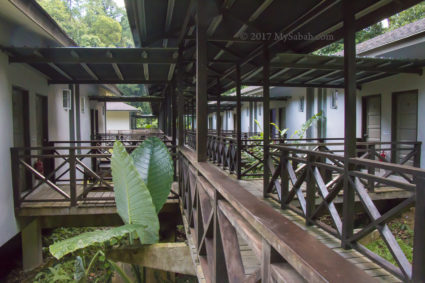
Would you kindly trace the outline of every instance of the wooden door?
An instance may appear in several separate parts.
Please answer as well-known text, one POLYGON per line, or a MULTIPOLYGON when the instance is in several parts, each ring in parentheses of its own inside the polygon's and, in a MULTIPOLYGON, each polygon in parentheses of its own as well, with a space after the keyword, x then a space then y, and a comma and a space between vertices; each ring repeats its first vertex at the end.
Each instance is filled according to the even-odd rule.
POLYGON ((372 96, 368 96, 363 98, 363 136, 367 142, 381 142, 381 95, 374 95, 372 96))
MULTIPOLYGON (((30 145, 29 108, 29 97, 28 92, 19 88, 12 88, 12 102, 13 124, 13 147, 29 147, 30 145)), ((20 166, 20 180, 21 184, 20 188, 23 192, 29 189, 32 183, 31 173, 20 166)), ((25 158, 25 162, 30 164, 31 162, 30 158, 25 158)))
MULTIPOLYGON (((393 116, 393 141, 402 142, 417 141, 417 130, 418 108, 418 96, 417 91, 408 91, 406 92, 395 93, 393 97, 394 108, 395 112, 393 116)), ((395 153, 395 162, 399 163, 406 155, 410 151, 397 150, 395 153)), ((413 161, 409 161, 406 165, 413 165, 413 161)))
POLYGON ((48 140, 48 101, 46 96, 38 95, 36 97, 36 116, 37 138, 37 146, 46 146, 46 144, 48 140))

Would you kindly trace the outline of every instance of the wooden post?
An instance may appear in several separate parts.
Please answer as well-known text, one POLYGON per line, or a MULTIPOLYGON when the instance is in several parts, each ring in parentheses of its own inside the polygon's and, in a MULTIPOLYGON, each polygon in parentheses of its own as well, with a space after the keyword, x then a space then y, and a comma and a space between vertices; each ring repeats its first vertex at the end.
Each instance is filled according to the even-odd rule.
POLYGON ((354 8, 353 7, 354 2, 350 0, 343 0, 343 14, 344 24, 343 28, 344 40, 344 62, 345 102, 345 122, 344 151, 344 185, 343 208, 342 246, 342 247, 349 250, 350 246, 347 240, 353 235, 354 223, 354 216, 355 192, 349 181, 349 173, 352 168, 349 164, 349 159, 355 157, 356 149, 356 75, 355 71, 356 67, 355 55, 356 57, 355 40, 355 16, 353 12, 354 8))
POLYGON ((282 150, 280 159, 281 165, 281 170, 280 174, 281 182, 281 207, 282 209, 286 209, 286 200, 289 194, 289 176, 287 168, 288 159, 288 151, 284 150, 282 150))
POLYGON ((425 240, 425 223, 424 219, 425 211, 425 176, 415 177, 416 189, 416 198, 415 213, 414 240, 413 251, 412 282, 425 282, 425 240))
MULTIPOLYGON (((367 147, 369 159, 375 160, 375 150, 376 152, 375 144, 368 144, 367 147)), ((374 192, 375 185, 375 181, 373 179, 369 179, 368 181, 368 185, 367 187, 369 192, 374 192)), ((375 175, 375 169, 373 166, 369 166, 368 169, 368 174, 375 175)))
POLYGON ((207 161, 207 141, 208 127, 207 90, 208 83, 207 82, 207 37, 208 21, 206 9, 207 7, 207 0, 197 0, 197 6, 196 13, 197 11, 196 34, 196 107, 196 122, 197 126, 196 133, 196 145, 197 161, 202 162, 207 161))
POLYGON ((220 140, 221 136, 221 122, 222 124, 221 117, 221 99, 220 94, 217 99, 217 109, 216 116, 217 114, 216 121, 216 127, 217 135, 220 140))
POLYGON ((418 142, 414 144, 414 148, 415 152, 413 162, 413 166, 416 167, 420 168, 421 162, 420 163, 421 155, 421 149, 422 143, 420 142, 418 142))
POLYGON ((270 124, 269 101, 270 96, 269 87, 269 75, 270 71, 269 60, 269 55, 268 46, 265 44, 263 47, 263 128, 264 132, 263 137, 264 164, 263 185, 263 196, 266 197, 270 174, 268 166, 269 151, 270 131, 270 124))
POLYGON ((177 100, 178 106, 177 112, 178 114, 178 145, 183 147, 184 143, 184 93, 182 88, 180 88, 180 85, 182 81, 183 69, 182 63, 181 63, 183 58, 181 57, 183 56, 182 52, 182 48, 180 46, 179 51, 178 61, 177 78, 177 86, 179 90, 178 93, 178 102, 177 100))
POLYGON ((240 65, 236 65, 236 103, 237 101, 236 108, 236 128, 237 126, 236 132, 236 136, 237 142, 236 147, 236 167, 237 179, 241 179, 241 155, 242 151, 241 132, 242 134, 241 127, 241 80, 240 65))
MULTIPOLYGON (((177 104, 176 100, 177 100, 175 89, 176 85, 174 80, 171 85, 171 90, 170 88, 172 110, 171 121, 172 144, 172 147, 173 145, 172 151, 175 155, 177 151, 177 149, 176 151, 177 139, 177 127, 176 123, 177 117, 177 104)), ((177 174, 176 175, 177 171, 176 169, 177 162, 174 155, 173 159, 174 177, 175 181, 176 180, 177 174)))
POLYGON ((71 148, 70 150, 69 148, 69 165, 70 187, 70 192, 71 202, 71 206, 75 206, 77 205, 76 186, 76 163, 75 148, 71 148))
POLYGON ((311 218, 314 212, 315 208, 315 199, 316 201, 315 192, 315 183, 313 173, 314 168, 311 164, 315 161, 313 157, 309 154, 307 156, 307 164, 306 171, 307 169, 306 184, 306 215, 305 219, 308 226, 313 225, 312 219, 311 218))
POLYGON ((218 216, 218 204, 220 197, 219 193, 214 189, 214 195, 213 218, 213 253, 214 251, 213 258, 212 274, 211 282, 215 283, 224 282, 228 282, 226 265, 222 241, 220 231, 218 216))
POLYGON ((11 159, 12 177, 12 181, 14 200, 14 206, 15 212, 20 206, 20 181, 22 176, 20 176, 19 163, 19 150, 16 148, 11 148, 11 159))

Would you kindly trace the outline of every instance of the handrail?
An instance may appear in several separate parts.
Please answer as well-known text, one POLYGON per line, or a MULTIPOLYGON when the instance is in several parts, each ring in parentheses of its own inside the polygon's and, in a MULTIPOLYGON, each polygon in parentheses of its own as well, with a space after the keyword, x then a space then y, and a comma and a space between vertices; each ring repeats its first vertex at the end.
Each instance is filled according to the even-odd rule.
MULTIPOLYGON (((19 147, 11 148, 11 155, 12 177, 15 209, 21 208, 21 204, 27 202, 68 202, 70 206, 79 206, 80 201, 87 202, 100 200, 107 201, 114 201, 114 197, 98 197, 88 194, 97 190, 113 192, 113 186, 111 174, 110 163, 112 145, 96 146, 81 146, 76 145, 72 146, 19 147), (39 195, 32 194, 43 185, 47 187, 42 189, 54 190, 64 197, 63 198, 53 199, 39 195), (69 187, 69 191, 65 192, 65 188, 69 187)), ((167 146, 173 159, 174 165, 174 169, 176 169, 177 154, 175 145, 169 144, 167 146)), ((124 146, 130 152, 136 148, 136 145, 124 146)))
POLYGON ((258 270, 248 277, 244 273, 237 238, 236 231, 241 235, 256 254, 261 263, 263 270, 270 270, 270 283, 274 280, 278 281, 277 273, 285 268, 285 273, 293 276, 294 280, 299 278, 311 282, 336 282, 346 277, 348 281, 365 282, 374 281, 367 274, 336 253, 268 205, 249 193, 235 180, 227 176, 211 164, 207 163, 198 163, 192 151, 186 148, 181 148, 179 162, 179 183, 180 193, 184 215, 193 231, 190 235, 196 239, 196 251, 204 251, 198 255, 205 260, 201 260, 202 269, 206 270, 212 281, 223 282, 230 276, 236 281, 257 281, 261 279, 265 282, 269 282, 265 274, 258 270), (210 270, 223 270, 223 272, 215 272, 210 270), (272 254, 279 254, 274 256, 271 260, 272 254), (215 246, 211 243, 220 243, 215 246))
MULTIPOLYGON (((420 152, 420 143, 415 142, 413 149, 404 159, 402 164, 391 163, 376 153, 372 143, 366 143, 371 145, 363 156, 348 159, 349 164, 345 166, 346 159, 341 154, 336 154, 330 150, 324 152, 318 151, 319 145, 315 150, 300 148, 290 145, 273 145, 269 146, 277 151, 272 154, 275 159, 268 162, 272 177, 266 188, 265 194, 281 203, 282 208, 291 209, 305 218, 308 225, 314 224, 338 237, 344 246, 352 246, 400 278, 407 281, 423 279, 423 267, 425 263, 425 245, 423 241, 425 234, 425 169, 410 166, 405 164, 406 160, 413 157, 415 166, 418 166, 418 156, 420 152), (413 248, 414 258, 412 267, 396 240, 388 225, 389 221, 411 206, 415 206, 414 246, 413 248), (407 199, 384 213, 380 213, 371 196, 380 184, 405 190, 407 199), (370 223, 364 227, 354 225, 354 219, 345 219, 341 217, 342 213, 336 205, 336 200, 339 195, 344 207, 354 207, 355 198, 348 198, 342 197, 348 188, 358 199, 362 206, 364 214, 369 215, 370 223), (377 229, 397 263, 395 266, 376 255, 361 245, 358 240, 377 229), (331 220, 332 224, 321 221, 324 215, 331 220)), ((357 213, 361 207, 356 207, 357 213)))

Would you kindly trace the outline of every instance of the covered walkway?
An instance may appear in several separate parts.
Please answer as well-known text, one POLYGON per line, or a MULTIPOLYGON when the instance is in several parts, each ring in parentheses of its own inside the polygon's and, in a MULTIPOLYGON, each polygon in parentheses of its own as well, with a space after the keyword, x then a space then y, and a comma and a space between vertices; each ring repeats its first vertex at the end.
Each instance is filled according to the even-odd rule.
MULTIPOLYGON (((192 249, 199 260, 199 278, 209 282, 250 282, 297 281, 326 282, 333 281, 372 282, 377 275, 365 270, 380 269, 367 267, 345 257, 354 247, 385 268, 379 276, 383 280, 425 280, 425 247, 422 240, 425 236, 425 199, 424 195, 425 171, 421 169, 357 158, 355 92, 363 83, 400 73, 421 76, 425 61, 355 58, 355 32, 415 4, 420 0, 351 1, 347 0, 299 1, 294 5, 287 1, 263 1, 231 0, 133 1, 127 0, 126 5, 130 24, 137 47, 129 49, 95 48, 43 48, 16 46, 1 47, 9 53, 9 63, 30 65, 49 77, 50 84, 74 84, 133 83, 149 85, 149 95, 143 101, 149 101, 164 133, 171 137, 170 148, 176 158, 179 185, 177 194, 192 249), (236 87, 236 135, 230 146, 222 148, 228 166, 240 168, 242 147, 241 118, 241 85, 263 85, 263 113, 269 113, 270 86, 345 88, 345 134, 342 146, 343 155, 338 156, 324 152, 312 152, 285 145, 274 145, 270 135, 270 116, 263 115, 262 165, 263 169, 261 193, 264 198, 277 193, 282 209, 290 208, 287 202, 295 199, 299 202, 298 213, 304 217, 307 225, 317 225, 338 237, 337 246, 330 246, 310 234, 320 229, 301 228, 296 217, 287 212, 276 211, 268 202, 249 193, 239 183, 208 162, 208 101, 216 101, 215 111, 219 112, 227 90, 236 87), (384 214, 380 214, 364 187, 365 179, 374 184, 385 180, 374 177, 371 171, 377 168, 398 172, 413 181, 408 184, 392 180, 392 184, 414 192, 413 196, 384 214), (416 207, 414 258, 411 266, 387 225, 388 221, 402 209, 412 205, 416 207), (379 231, 397 262, 396 266, 369 252, 357 242, 359 238, 375 229, 379 231), (345 54, 344 58, 304 55, 343 38, 345 54), (356 195, 361 198, 371 222, 358 233, 354 220, 356 195), (239 238, 244 240, 259 260, 257 268, 246 274, 239 238), (192 150, 185 145, 184 117, 192 114, 194 136, 189 140, 192 150), (328 229, 315 218, 318 210, 325 210, 331 216, 335 230, 328 229), (343 191, 342 210, 335 209, 334 198, 343 191), (324 199, 319 206, 315 205, 316 193, 324 199), (323 176, 326 170, 337 171, 338 175, 323 176), (305 180, 307 188, 305 194, 299 189, 305 180), (358 171, 360 167, 369 169, 367 173, 358 171), (193 100, 193 108, 184 107, 193 100)), ((76 145, 63 149, 70 152, 64 156, 70 164, 71 188, 62 194, 72 209, 78 207, 78 197, 86 197, 85 191, 77 194, 77 170, 82 166, 78 158, 108 158, 105 148, 86 148, 104 151, 95 156, 76 153, 76 145)), ((12 163, 16 172, 23 166, 35 173, 24 161, 29 149, 12 149, 12 163)), ((83 169, 91 178, 110 186, 103 177, 87 168, 83 169)), ((58 191, 48 176, 38 176, 52 189, 58 191)), ((218 126, 216 134, 219 142, 225 137, 218 126)), ((19 176, 14 176, 14 187, 19 186, 19 176)), ((55 147, 35 150, 54 151, 61 150, 55 147)), ((15 187, 16 199, 20 201, 19 189, 15 187)), ((22 209, 19 202, 14 208, 22 209)))

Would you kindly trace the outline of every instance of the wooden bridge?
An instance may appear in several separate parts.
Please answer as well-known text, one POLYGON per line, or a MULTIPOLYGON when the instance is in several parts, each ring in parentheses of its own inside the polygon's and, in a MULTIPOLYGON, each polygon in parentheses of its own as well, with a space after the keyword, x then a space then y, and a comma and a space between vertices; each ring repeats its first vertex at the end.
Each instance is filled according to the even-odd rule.
MULTIPOLYGON (((365 0, 361 1, 341 0, 303 1, 301 5, 295 5, 290 1, 224 0, 134 1, 126 0, 129 23, 137 48, 54 48, 2 47, 9 55, 9 63, 28 64, 45 74, 53 84, 96 84, 123 83, 146 84, 150 95, 142 100, 150 103, 163 132, 171 138, 171 151, 176 161, 178 189, 173 196, 180 206, 199 281, 211 282, 295 282, 299 281, 326 282, 332 281, 369 282, 376 280, 425 282, 425 171, 418 168, 420 143, 404 144, 402 149, 408 151, 401 160, 387 160, 381 157, 378 150, 385 147, 394 152, 402 143, 368 143, 356 140, 356 91, 362 84, 398 74, 419 76, 425 66, 425 60, 396 60, 372 58, 356 58, 355 33, 416 4, 421 0, 365 0), (270 136, 270 86, 344 89, 344 138, 337 140, 298 141, 302 146, 270 136), (390 220, 413 205, 415 209, 413 261, 409 262, 388 225, 390 220), (241 101, 248 98, 262 102, 263 133, 259 141, 248 134, 245 139, 241 130, 241 101), (358 242, 374 230, 378 232, 395 260, 393 264, 372 253, 358 242), (220 113, 226 106, 221 100, 235 101, 235 134, 222 132, 220 113), (344 57, 317 56, 310 53, 339 40, 344 41, 344 57), (262 86, 262 97, 241 97, 242 86, 262 86), (385 210, 376 203, 388 188, 398 192, 385 210), (217 131, 209 135, 207 113, 217 111, 217 131), (287 35, 298 34, 326 35, 330 40, 303 37, 293 41, 286 41, 287 35), (357 223, 356 216, 360 211, 367 216, 365 223, 357 223), (237 95, 231 99, 222 94, 234 88, 237 95), (240 179, 262 177, 262 186, 255 186, 259 182, 240 179), (274 39, 262 37, 269 34, 279 36, 274 39)), ((115 139, 117 134, 96 137, 87 143, 71 142, 62 147, 52 144, 36 148, 15 148, 11 151, 15 209, 21 217, 37 216, 37 211, 48 211, 53 219, 64 219, 70 215, 95 215, 107 211, 113 214, 112 185, 108 172, 109 145, 95 139, 115 139), (33 164, 38 158, 43 160, 46 169, 43 174, 33 164), (59 196, 52 200, 51 192, 59 196)), ((141 101, 141 97, 131 98, 127 97, 125 101, 141 101)), ((135 145, 128 141, 128 149, 135 145)))
MULTIPOLYGON (((423 199, 417 199, 425 183, 425 170, 408 166, 374 160, 376 156, 371 150, 367 151, 373 158, 362 157, 350 159, 354 169, 349 172, 356 190, 357 214, 368 215, 370 219, 360 226, 353 226, 353 235, 345 240, 342 235, 342 228, 345 224, 341 214, 346 201, 342 195, 343 165, 344 159, 336 152, 317 150, 326 146, 323 142, 315 145, 310 141, 294 146, 288 141, 270 146, 271 150, 269 165, 272 175, 265 192, 263 179, 252 179, 238 180, 229 168, 218 162, 197 162, 195 152, 189 147, 176 148, 168 138, 164 137, 176 164, 176 183, 167 203, 161 213, 184 224, 196 274, 201 282, 257 282, 261 280, 267 282, 340 281, 347 278, 356 278, 356 282, 369 282, 373 281, 398 282, 411 278, 413 270, 418 267, 414 260, 413 268, 400 248, 387 223, 409 207, 416 206, 414 259, 419 257, 423 243, 417 238, 424 230, 423 216, 418 215, 418 206, 423 205, 423 199), (377 229, 396 260, 395 266, 374 254, 359 243, 359 240, 377 229), (389 199, 389 186, 396 192, 391 198, 398 203, 382 212, 377 209, 376 202, 389 199), (180 206, 182 219, 174 219, 180 206)), ((32 148, 15 148, 11 149, 14 181, 16 213, 20 218, 38 217, 44 228, 62 225, 119 225, 120 221, 116 213, 111 176, 107 163, 110 157, 111 141, 94 140, 75 142, 51 142, 49 146, 32 148), (43 160, 44 164, 52 164, 51 172, 40 172, 31 164, 36 160, 43 160)), ((125 143, 129 152, 142 141, 126 139, 125 143)), ((409 150, 418 150, 416 145, 409 150)), ((414 153, 405 155, 414 158, 414 153)))

